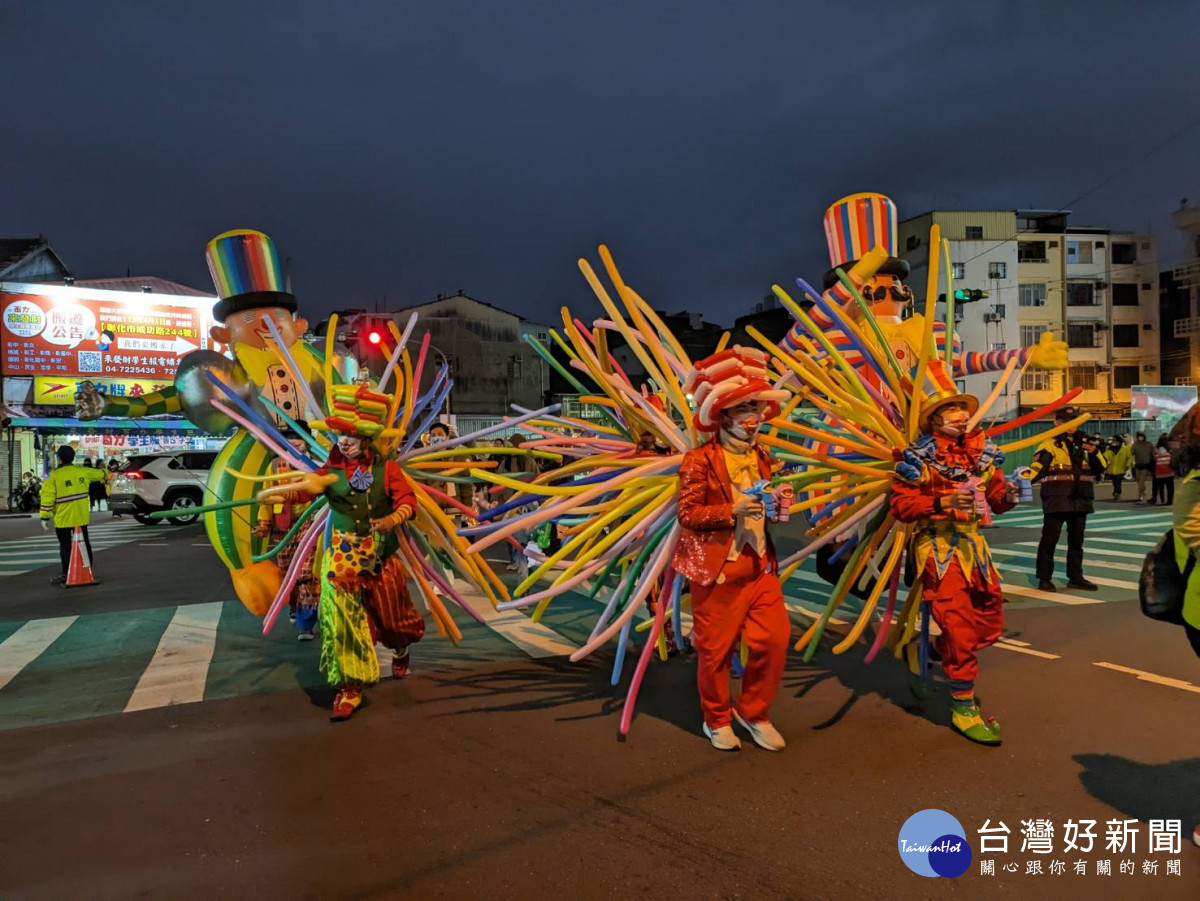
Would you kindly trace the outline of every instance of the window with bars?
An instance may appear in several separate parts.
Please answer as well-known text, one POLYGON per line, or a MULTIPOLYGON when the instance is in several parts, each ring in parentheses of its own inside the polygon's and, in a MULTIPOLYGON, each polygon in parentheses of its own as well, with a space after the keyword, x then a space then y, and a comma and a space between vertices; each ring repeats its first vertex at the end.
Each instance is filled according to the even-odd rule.
POLYGON ((1046 283, 1024 283, 1019 286, 1019 305, 1023 307, 1044 306, 1046 303, 1047 287, 1046 283))
POLYGON ((1045 241, 1018 241, 1018 262, 1047 262, 1045 241))
POLYGON ((1095 290, 1094 282, 1070 282, 1066 285, 1068 306, 1089 306, 1096 305, 1095 290))
POLYGON ((1174 384, 1178 386, 1187 386, 1196 384, 1196 378, 1188 376, 1180 376, 1175 378, 1174 384))
POLYGON ((1035 391, 1047 391, 1052 390, 1051 372, 1047 371, 1035 370, 1037 371, 1028 371, 1023 375, 1021 384, 1022 390, 1035 391))
POLYGON ((1132 264, 1137 262, 1137 247, 1135 244, 1126 242, 1114 242, 1111 249, 1112 257, 1112 263, 1115 265, 1125 265, 1132 264))
POLYGON ((963 280, 965 277, 965 263, 952 263, 952 276, 954 280, 959 281, 963 280))
POLYGON ((1071 364, 1068 369, 1068 388, 1080 388, 1084 390, 1092 390, 1096 388, 1097 371, 1096 364, 1071 364))
POLYGON ((965 227, 965 240, 983 240, 983 226, 973 226, 969 225, 965 227))
POLYGON ((1095 337, 1095 328, 1093 323, 1068 323, 1067 330, 1067 343, 1070 348, 1091 348, 1096 346, 1095 337))
POLYGON ((1046 331, 1046 327, 1042 325, 1020 325, 1020 343, 1021 347, 1030 347, 1038 344, 1042 333, 1046 331))
POLYGON ((989 262, 988 275, 988 279, 1003 279, 1007 277, 1007 266, 1006 262, 998 261, 993 262, 989 262))

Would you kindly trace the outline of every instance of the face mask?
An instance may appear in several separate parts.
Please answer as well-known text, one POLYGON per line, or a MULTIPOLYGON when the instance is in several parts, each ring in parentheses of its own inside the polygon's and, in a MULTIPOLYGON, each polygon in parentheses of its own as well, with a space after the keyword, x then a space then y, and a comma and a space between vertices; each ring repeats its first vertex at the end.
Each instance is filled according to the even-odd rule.
POLYGON ((952 411, 945 414, 937 427, 943 434, 953 437, 957 437, 965 432, 969 417, 966 411, 952 411))

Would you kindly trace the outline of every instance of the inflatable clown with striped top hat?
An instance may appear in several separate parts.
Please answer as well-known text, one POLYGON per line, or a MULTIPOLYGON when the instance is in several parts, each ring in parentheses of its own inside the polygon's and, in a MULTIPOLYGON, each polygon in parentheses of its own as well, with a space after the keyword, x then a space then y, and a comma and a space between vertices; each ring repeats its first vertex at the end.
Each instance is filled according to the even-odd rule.
MULTIPOLYGON (((824 222, 831 267, 825 274, 822 293, 816 291, 800 278, 796 283, 817 303, 810 312, 812 323, 828 337, 851 365, 861 368, 865 358, 844 325, 845 318, 860 322, 861 314, 854 292, 866 302, 898 365, 913 372, 919 363, 926 326, 925 317, 920 311, 907 316, 907 308, 914 302, 914 294, 904 282, 910 271, 909 263, 897 256, 899 230, 896 204, 889 198, 876 192, 861 192, 839 199, 826 210, 824 222)), ((1018 365, 1044 369, 1064 369, 1067 363, 1067 344, 1046 331, 1034 347, 986 352, 964 351, 958 339, 950 336, 954 377, 1003 370, 1014 357, 1018 365)), ((780 344, 790 353, 804 353, 813 338, 808 324, 798 321, 780 344)), ((934 354, 946 359, 947 323, 932 322, 934 354)), ((932 232, 930 241, 931 265, 937 266, 942 254, 940 232, 932 232)))

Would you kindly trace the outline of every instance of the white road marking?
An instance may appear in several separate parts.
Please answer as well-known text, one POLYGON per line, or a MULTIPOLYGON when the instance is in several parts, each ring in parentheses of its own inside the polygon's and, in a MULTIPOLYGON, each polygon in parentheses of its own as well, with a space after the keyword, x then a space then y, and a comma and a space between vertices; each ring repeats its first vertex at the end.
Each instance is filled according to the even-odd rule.
POLYGON ((1002 583, 1001 587, 1004 594, 1031 598, 1069 606, 1076 606, 1105 603, 1102 599, 1093 597, 1083 597, 1063 593, 1043 591, 1035 588, 1007 583, 1002 583))
POLYGON ((1012 643, 1002 639, 992 647, 1002 648, 1006 650, 1050 660, 1061 659, 1061 655, 1047 653, 1035 650, 1031 648, 1012 643))
MULTIPOLYGON (((1036 553, 1030 551, 1020 550, 1004 547, 991 547, 991 553, 995 556, 1005 556, 1029 559, 1036 559, 1036 553)), ((1098 561, 1099 565, 1106 570, 1140 573, 1142 569, 1141 565, 1103 561, 1098 561)), ((1060 553, 1055 555, 1054 559, 1058 562, 1065 562, 1065 554, 1060 553)), ((1142 559, 1145 555, 1130 554, 1126 556, 1142 559)))
POLYGON ((28 665, 40 655, 75 622, 77 616, 66 616, 27 622, 0 644, 0 690, 4 687, 28 665))
POLYGON ((202 701, 209 667, 213 655, 223 602, 180 606, 163 634, 153 657, 141 677, 125 708, 126 712, 202 701))
POLYGON ((488 627, 534 659, 570 655, 578 648, 552 629, 540 623, 535 623, 518 610, 499 611, 481 594, 464 588, 464 583, 458 582, 455 587, 469 601, 475 601, 472 606, 484 620, 488 627))
POLYGON ((1105 662, 1093 662, 1096 666, 1120 672, 1137 676, 1139 681, 1146 681, 1195 693, 1200 693, 1200 687, 1186 681, 1165 677, 1139 670, 1105 662))
MULTIPOLYGON (((1106 557, 1116 557, 1143 560, 1145 556, 1145 552, 1126 552, 1093 547, 1087 547, 1085 550, 1085 557, 1099 556, 1106 557)), ((1026 542, 1017 542, 1012 546, 1021 547, 1031 547, 1036 548, 1040 542, 1032 541, 1026 542)), ((1111 564, 1103 563, 1101 565, 1107 566, 1111 564)), ((1120 544, 1128 544, 1124 540, 1120 544)), ((1140 566, 1135 569, 1140 572, 1140 566)), ((997 549, 993 548, 993 552, 997 549)))

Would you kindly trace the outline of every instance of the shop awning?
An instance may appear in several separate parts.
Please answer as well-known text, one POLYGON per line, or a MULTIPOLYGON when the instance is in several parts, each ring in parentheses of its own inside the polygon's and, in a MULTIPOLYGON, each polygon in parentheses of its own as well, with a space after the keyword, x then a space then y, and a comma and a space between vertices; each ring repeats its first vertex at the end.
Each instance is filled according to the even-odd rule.
POLYGON ((103 418, 87 421, 66 417, 11 417, 12 427, 46 430, 78 432, 182 432, 201 433, 200 429, 188 420, 180 419, 172 420, 103 418))

